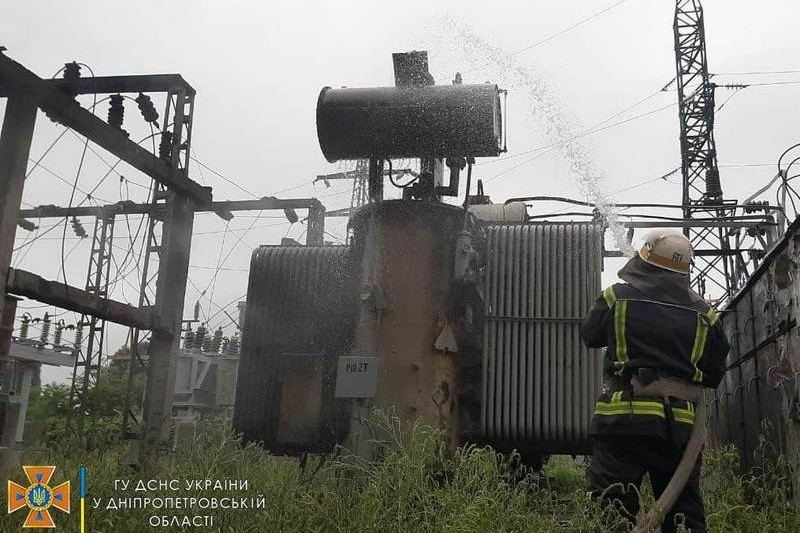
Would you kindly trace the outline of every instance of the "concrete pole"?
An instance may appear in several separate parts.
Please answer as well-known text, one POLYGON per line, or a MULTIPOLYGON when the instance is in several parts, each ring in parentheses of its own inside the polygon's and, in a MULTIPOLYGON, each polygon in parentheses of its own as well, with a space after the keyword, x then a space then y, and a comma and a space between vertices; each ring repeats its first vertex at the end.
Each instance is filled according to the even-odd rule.
POLYGON ((149 358, 143 414, 144 424, 140 459, 145 465, 147 457, 156 452, 167 439, 171 418, 176 372, 177 357, 180 347, 180 337, 188 271, 194 212, 193 202, 187 197, 173 193, 168 202, 163 226, 162 245, 156 295, 156 306, 158 314, 171 331, 167 333, 154 331, 149 346, 149 358))
MULTIPOLYGON (((26 96, 15 95, 8 98, 0 137, 0 315, 2 312, 5 301, 7 276, 11 261, 17 224, 31 144, 35 124, 37 108, 35 102, 26 96)), ((0 354, 0 376, 4 371, 8 360, 6 354, 0 354)), ((0 413, 4 414, 7 399, 0 398, 0 413)), ((0 420, 0 440, 5 425, 0 420)))

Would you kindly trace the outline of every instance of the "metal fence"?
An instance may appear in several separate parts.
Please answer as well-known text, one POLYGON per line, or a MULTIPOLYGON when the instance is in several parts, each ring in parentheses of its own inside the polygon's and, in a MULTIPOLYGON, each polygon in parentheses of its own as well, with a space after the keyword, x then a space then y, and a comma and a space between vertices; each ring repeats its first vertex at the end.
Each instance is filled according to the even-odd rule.
POLYGON ((800 464, 800 341, 796 327, 796 318, 800 312, 800 225, 797 221, 787 230, 785 237, 773 247, 744 287, 722 308, 723 326, 731 344, 724 381, 708 398, 712 442, 717 445, 731 443, 736 446, 745 466, 753 465, 754 454, 762 441, 795 464, 800 464))

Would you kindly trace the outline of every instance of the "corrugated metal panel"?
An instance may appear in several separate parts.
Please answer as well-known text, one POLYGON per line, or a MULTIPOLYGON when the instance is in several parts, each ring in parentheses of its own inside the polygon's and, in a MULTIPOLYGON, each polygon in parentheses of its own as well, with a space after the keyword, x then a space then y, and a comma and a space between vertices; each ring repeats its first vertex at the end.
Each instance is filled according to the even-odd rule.
POLYGON ((246 440, 263 441, 266 447, 279 453, 295 445, 309 450, 326 449, 341 437, 342 403, 334 401, 335 357, 349 352, 352 348, 355 322, 358 269, 354 266, 349 249, 345 247, 301 247, 261 246, 252 255, 234 414, 234 428, 243 433, 246 440), (318 384, 311 388, 300 388, 309 394, 308 405, 319 405, 314 409, 296 410, 306 420, 282 421, 281 416, 292 416, 286 402, 303 400, 296 396, 300 381, 318 384), (317 434, 296 443, 286 427, 319 427, 317 434))
POLYGON ((603 229, 596 224, 562 224, 502 225, 489 227, 485 287, 486 320, 484 333, 482 431, 488 440, 549 453, 581 453, 590 449, 588 431, 592 407, 602 383, 602 361, 598 354, 585 348, 580 339, 580 323, 601 291, 602 249, 603 229))

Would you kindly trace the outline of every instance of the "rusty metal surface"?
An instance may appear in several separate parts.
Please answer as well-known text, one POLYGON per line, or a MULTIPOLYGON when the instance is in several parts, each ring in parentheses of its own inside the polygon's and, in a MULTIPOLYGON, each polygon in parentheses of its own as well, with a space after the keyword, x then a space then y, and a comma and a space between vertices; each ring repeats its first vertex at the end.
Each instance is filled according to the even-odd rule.
POLYGON ((246 440, 263 442, 274 453, 290 453, 297 450, 326 451, 342 437, 342 418, 346 419, 346 402, 334 399, 335 357, 351 352, 357 295, 356 278, 358 270, 354 267, 349 249, 345 247, 261 246, 252 254, 233 422, 235 430, 243 433, 246 440))
POLYGON ((473 85, 411 86, 397 87, 322 89, 317 104, 317 131, 321 149, 327 160, 331 162, 346 159, 354 159, 415 157, 496 156, 501 153, 502 126, 499 90, 495 84, 473 85))
MULTIPOLYGON (((750 466, 762 436, 766 436, 766 441, 793 464, 800 466, 800 341, 795 321, 800 309, 800 222, 796 221, 788 230, 783 239, 777 242, 745 285, 722 310, 723 325, 731 343, 731 350, 727 360, 728 369, 721 385, 707 396, 709 408, 712 443, 718 445, 732 443, 738 448, 744 466, 750 466), (761 433, 766 423, 771 431, 761 433)), ((800 480, 795 488, 800 489, 800 480)))
POLYGON ((391 409, 404 420, 418 419, 445 432, 451 446, 459 442, 458 359, 462 354, 436 350, 435 344, 451 317, 449 302, 453 263, 455 237, 464 222, 464 211, 449 205, 421 202, 386 201, 368 206, 358 212, 353 222, 356 253, 362 259, 361 304, 354 354, 377 356, 379 365, 377 390, 374 405, 383 409, 391 409))
POLYGON ((602 367, 600 354, 585 348, 580 339, 580 323, 601 291, 602 249, 602 228, 592 224, 565 223, 561 224, 498 225, 489 227, 485 284, 485 318, 483 364, 483 399, 481 425, 484 438, 500 446, 549 453, 586 453, 590 448, 588 432, 592 409, 602 381, 602 367))

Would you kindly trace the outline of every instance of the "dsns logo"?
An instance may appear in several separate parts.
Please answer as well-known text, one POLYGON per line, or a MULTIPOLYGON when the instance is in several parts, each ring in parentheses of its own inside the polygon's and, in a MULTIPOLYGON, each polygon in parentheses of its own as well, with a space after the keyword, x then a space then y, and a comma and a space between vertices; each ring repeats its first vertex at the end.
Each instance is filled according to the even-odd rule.
POLYGON ((60 510, 66 513, 70 513, 70 482, 68 481, 51 488, 49 484, 56 467, 52 466, 22 466, 28 481, 28 486, 23 486, 9 480, 7 497, 8 507, 8 513, 12 513, 26 507, 30 510, 22 528, 52 528, 56 527, 49 510, 52 507, 60 510))

